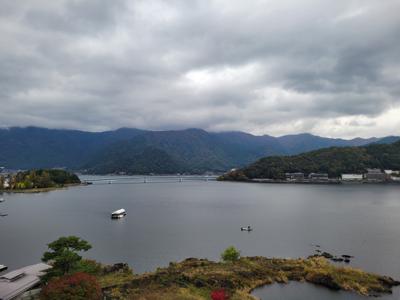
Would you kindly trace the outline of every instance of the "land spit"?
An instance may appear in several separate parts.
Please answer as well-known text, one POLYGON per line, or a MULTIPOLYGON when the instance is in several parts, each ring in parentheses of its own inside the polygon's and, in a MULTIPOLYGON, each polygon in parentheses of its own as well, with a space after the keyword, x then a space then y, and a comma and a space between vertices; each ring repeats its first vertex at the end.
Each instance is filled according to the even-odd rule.
POLYGON ((325 287, 334 290, 340 290, 357 293, 366 296, 379 296, 383 294, 392 293, 392 288, 400 284, 399 282, 389 277, 370 273, 347 266, 335 266, 323 257, 314 257, 294 259, 288 259, 257 257, 243 257, 233 262, 215 262, 205 259, 190 258, 178 263, 170 263, 168 267, 158 269, 154 272, 137 275, 132 274, 128 267, 103 274, 99 277, 105 296, 110 299, 210 299, 210 295, 213 291, 222 289, 231 297, 228 299, 256 299, 250 294, 255 288, 274 283, 287 283, 291 281, 307 282, 325 287))

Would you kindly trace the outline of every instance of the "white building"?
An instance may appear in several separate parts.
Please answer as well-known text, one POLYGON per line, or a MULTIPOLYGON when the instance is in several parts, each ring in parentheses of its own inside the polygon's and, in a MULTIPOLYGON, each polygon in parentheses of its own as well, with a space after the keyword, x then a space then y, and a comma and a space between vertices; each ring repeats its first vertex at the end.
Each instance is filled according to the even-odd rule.
POLYGON ((6 177, 3 183, 3 188, 9 188, 10 186, 8 177, 7 179, 6 177))
POLYGON ((395 175, 396 173, 396 175, 400 174, 400 171, 388 170, 384 170, 385 174, 391 175, 395 175))
POLYGON ((342 174, 341 176, 343 181, 362 181, 363 179, 363 175, 361 174, 342 174))

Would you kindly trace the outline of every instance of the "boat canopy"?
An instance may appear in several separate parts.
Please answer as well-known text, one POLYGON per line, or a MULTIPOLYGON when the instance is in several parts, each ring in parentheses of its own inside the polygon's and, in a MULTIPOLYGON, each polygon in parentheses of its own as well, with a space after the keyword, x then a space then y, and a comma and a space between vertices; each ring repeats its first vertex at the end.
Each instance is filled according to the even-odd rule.
POLYGON ((125 209, 120 209, 115 211, 111 214, 113 215, 117 215, 124 214, 125 213, 125 209))

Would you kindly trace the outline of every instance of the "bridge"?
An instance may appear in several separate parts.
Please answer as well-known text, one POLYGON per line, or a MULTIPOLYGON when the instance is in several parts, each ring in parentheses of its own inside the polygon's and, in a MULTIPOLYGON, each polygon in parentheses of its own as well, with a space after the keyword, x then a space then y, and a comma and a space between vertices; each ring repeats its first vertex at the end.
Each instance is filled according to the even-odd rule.
POLYGON ((173 175, 175 176, 119 176, 121 177, 114 176, 95 178, 97 177, 89 178, 82 178, 82 181, 91 184, 136 184, 143 183, 141 184, 148 183, 167 183, 182 182, 205 181, 216 181, 217 176, 202 176, 198 175, 198 176, 194 175, 188 176, 179 176, 173 175))

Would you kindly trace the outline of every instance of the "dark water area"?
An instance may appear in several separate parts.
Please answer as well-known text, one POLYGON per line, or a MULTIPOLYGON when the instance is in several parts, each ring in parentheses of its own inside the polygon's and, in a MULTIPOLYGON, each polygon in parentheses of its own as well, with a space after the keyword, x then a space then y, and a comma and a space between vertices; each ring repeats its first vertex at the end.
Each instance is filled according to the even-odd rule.
MULTIPOLYGON (((315 244, 321 245, 321 249, 338 255, 347 254, 356 256, 349 265, 400 279, 400 186, 380 185, 290 185, 193 181, 153 183, 154 178, 145 183, 130 184, 117 179, 110 184, 96 184, 37 194, 4 194, 5 202, 0 203, 0 212, 8 212, 8 217, 0 217, 0 263, 12 269, 39 262, 42 254, 46 249, 46 244, 64 235, 77 235, 89 241, 94 247, 84 255, 105 263, 127 262, 137 272, 151 271, 160 266, 166 266, 171 261, 179 261, 188 257, 210 258, 217 261, 221 252, 230 245, 237 247, 244 256, 258 255, 272 257, 305 257, 314 253, 315 244), (110 220, 110 212, 124 207, 129 215, 118 221, 110 220), (241 232, 239 227, 249 225, 255 229, 251 232, 241 232)), ((258 290, 254 293, 263 299, 361 299, 356 295, 328 291, 309 284, 291 283, 285 286, 273 285, 258 290)), ((397 288, 394 295, 382 299, 400 299, 397 288)))

